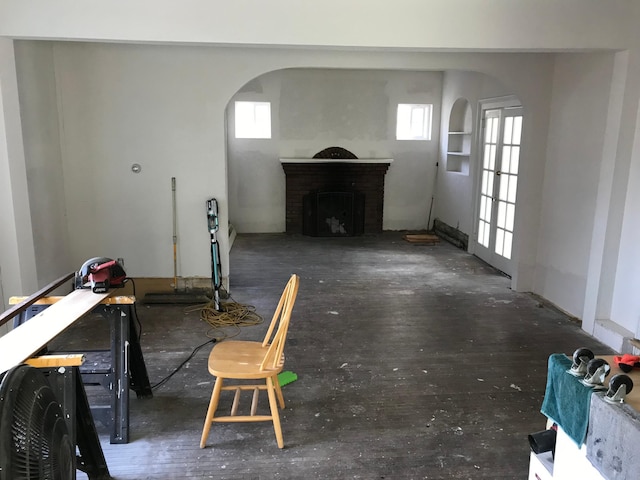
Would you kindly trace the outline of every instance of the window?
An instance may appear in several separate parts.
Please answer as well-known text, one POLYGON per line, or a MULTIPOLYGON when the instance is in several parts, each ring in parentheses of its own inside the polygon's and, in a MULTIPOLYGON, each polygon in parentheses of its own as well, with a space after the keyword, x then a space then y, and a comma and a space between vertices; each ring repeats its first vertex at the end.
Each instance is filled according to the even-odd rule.
POLYGON ((431 140, 432 104, 399 104, 397 112, 397 123, 396 138, 399 140, 431 140))
POLYGON ((271 123, 270 102, 257 102, 235 101, 235 138, 252 138, 256 139, 265 138, 271 138, 271 123))

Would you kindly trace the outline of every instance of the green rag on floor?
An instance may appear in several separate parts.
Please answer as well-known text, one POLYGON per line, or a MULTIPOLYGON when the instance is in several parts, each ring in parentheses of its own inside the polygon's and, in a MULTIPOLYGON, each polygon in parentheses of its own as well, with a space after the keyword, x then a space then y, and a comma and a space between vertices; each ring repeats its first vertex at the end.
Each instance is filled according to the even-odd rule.
POLYGON ((590 402, 593 389, 582 384, 579 379, 567 372, 572 364, 572 360, 563 354, 551 354, 548 361, 548 371, 545 395, 541 410, 543 414, 560 426, 569 437, 580 447, 583 443, 586 436, 589 419, 590 402))

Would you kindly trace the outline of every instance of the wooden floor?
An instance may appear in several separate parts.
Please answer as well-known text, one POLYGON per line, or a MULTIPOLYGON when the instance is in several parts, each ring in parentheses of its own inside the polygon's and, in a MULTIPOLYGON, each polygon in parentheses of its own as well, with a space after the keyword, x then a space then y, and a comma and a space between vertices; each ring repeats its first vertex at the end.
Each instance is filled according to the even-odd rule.
MULTIPOLYGON (((442 479, 527 479, 529 449, 526 435, 544 428, 545 419, 539 412, 544 392, 548 355, 558 352, 570 353, 582 345, 598 353, 615 353, 582 332, 576 323, 528 294, 510 291, 509 280, 474 257, 444 242, 430 246, 410 244, 398 232, 355 238, 318 238, 278 235, 239 235, 231 252, 231 295, 236 302, 253 305, 268 320, 290 273, 299 273, 301 280, 286 352, 286 369, 296 373, 299 379, 283 388, 287 407, 281 416, 286 449, 278 450, 270 423, 240 424, 214 424, 205 450, 198 446, 207 404, 213 384, 205 365, 210 346, 200 350, 190 362, 163 386, 154 390, 154 399, 131 399, 131 443, 111 446, 106 435, 101 437, 110 472, 115 479, 442 479)), ((142 347, 152 384, 167 375, 207 338, 208 326, 182 305, 139 305, 137 311, 143 326, 142 347)), ((104 339, 93 321, 84 321, 63 341, 78 342, 78 338, 104 339)), ((265 325, 242 328, 239 339, 257 339, 264 334, 265 325)))

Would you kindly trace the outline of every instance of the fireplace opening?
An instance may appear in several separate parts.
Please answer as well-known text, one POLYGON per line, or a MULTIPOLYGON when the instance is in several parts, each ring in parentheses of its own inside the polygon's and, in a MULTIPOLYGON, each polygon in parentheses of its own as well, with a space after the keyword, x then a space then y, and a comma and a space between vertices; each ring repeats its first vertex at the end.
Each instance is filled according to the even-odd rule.
POLYGON ((357 192, 339 191, 314 191, 304 196, 303 203, 303 234, 311 236, 328 237, 360 235, 364 233, 364 211, 365 199, 363 194, 357 192))

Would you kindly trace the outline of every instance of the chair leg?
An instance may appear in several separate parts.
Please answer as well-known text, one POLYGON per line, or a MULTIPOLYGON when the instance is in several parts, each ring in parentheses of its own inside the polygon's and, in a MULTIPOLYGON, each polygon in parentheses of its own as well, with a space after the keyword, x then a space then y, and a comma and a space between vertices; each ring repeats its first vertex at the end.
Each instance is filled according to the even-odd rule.
POLYGON ((270 377, 266 379, 266 381, 271 413, 273 424, 277 442, 278 447, 282 449, 284 445, 281 426, 280 421, 276 396, 276 388, 274 385, 277 381, 270 377))
POLYGON ((221 391, 223 383, 223 379, 221 377, 217 377, 215 382, 207 412, 202 434, 200 444, 200 448, 204 448, 213 420, 214 415, 218 405, 221 391))
POLYGON ((285 407, 284 399, 281 388, 277 376, 273 377, 274 381, 275 389, 280 408, 284 409, 285 407))

